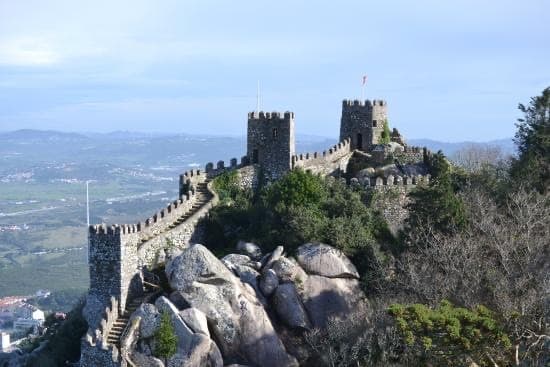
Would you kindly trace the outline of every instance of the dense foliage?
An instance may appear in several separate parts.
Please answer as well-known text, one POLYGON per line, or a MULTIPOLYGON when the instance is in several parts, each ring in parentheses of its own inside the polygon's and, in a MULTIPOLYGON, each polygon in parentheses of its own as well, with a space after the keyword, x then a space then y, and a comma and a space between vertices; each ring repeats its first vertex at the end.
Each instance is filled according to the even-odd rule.
POLYGON ((518 158, 513 161, 511 172, 514 178, 518 183, 527 184, 532 186, 541 192, 545 192, 549 190, 550 184, 550 86, 543 91, 541 95, 533 98, 528 106, 520 104, 519 109, 524 113, 524 118, 519 119, 518 128, 515 138, 519 154, 518 158))
POLYGON ((457 177, 453 172, 452 167, 441 151, 427 158, 427 164, 432 175, 430 185, 426 187, 419 187, 410 194, 411 201, 408 207, 410 214, 407 223, 407 233, 411 232, 416 228, 424 224, 429 224, 436 230, 448 233, 453 230, 464 226, 466 221, 464 203, 456 194, 459 188, 457 177))
POLYGON ((480 305, 473 309, 469 309, 453 306, 450 302, 443 300, 440 305, 434 308, 430 308, 422 304, 415 304, 407 306, 396 304, 390 306, 389 313, 394 317, 398 330, 402 334, 409 353, 418 354, 420 359, 424 359, 435 365, 444 366, 463 366, 474 361, 493 363, 507 357, 500 355, 502 349, 507 350, 511 345, 510 340, 504 331, 504 327, 490 310, 480 305))
POLYGON ((386 243, 392 240, 384 220, 375 212, 364 205, 360 192, 354 191, 338 180, 322 178, 301 170, 294 170, 270 186, 262 188, 254 197, 251 193, 236 190, 229 179, 223 175, 216 179, 216 188, 231 194, 229 199, 226 195, 223 203, 211 211, 207 224, 207 245, 220 254, 233 251, 237 241, 243 239, 254 241, 268 251, 283 243, 286 250, 292 253, 298 246, 308 242, 323 242, 334 246, 344 251, 364 274, 382 259, 378 243, 386 243))

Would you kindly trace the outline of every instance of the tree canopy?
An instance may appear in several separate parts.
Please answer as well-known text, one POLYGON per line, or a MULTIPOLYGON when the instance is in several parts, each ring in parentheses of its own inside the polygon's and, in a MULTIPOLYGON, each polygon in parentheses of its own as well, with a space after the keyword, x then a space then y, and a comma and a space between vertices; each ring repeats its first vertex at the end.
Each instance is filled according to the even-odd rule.
POLYGON ((544 89, 540 96, 533 97, 527 106, 520 104, 518 109, 524 114, 524 118, 518 119, 518 129, 515 136, 515 141, 518 151, 518 157, 513 162, 511 172, 514 179, 522 183, 527 183, 531 185, 540 192, 544 192, 548 191, 550 184, 550 87, 544 89))

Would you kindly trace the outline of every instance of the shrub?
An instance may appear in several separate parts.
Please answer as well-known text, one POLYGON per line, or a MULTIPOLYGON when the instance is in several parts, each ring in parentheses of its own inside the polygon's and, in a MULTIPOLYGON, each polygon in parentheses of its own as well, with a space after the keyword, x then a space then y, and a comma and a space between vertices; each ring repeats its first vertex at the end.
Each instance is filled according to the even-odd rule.
POLYGON ((177 348, 178 338, 171 323, 170 315, 166 312, 162 312, 160 325, 154 336, 155 344, 154 351, 154 355, 158 358, 163 358, 165 361, 176 353, 177 348))
POLYGON ((510 340, 504 331, 504 327, 490 310, 481 305, 471 309, 456 307, 444 299, 437 308, 430 308, 422 304, 403 305, 399 304, 394 304, 389 307, 388 312, 392 316, 405 344, 412 354, 419 354, 426 359, 439 365, 454 366, 462 366, 473 361, 482 365, 493 365, 495 360, 501 360, 507 353, 511 346, 510 340))

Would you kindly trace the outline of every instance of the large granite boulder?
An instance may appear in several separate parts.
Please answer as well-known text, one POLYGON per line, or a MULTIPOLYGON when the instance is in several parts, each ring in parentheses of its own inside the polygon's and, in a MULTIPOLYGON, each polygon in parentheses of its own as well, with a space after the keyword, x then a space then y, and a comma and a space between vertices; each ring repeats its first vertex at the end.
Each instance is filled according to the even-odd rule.
POLYGON ((333 278, 352 278, 359 279, 359 275, 356 268, 350 260, 344 255, 342 251, 328 245, 309 243, 298 247, 296 257, 298 262, 308 274, 313 274, 333 278))
POLYGON ((202 334, 196 334, 191 352, 183 358, 182 363, 174 364, 174 367, 223 367, 223 361, 221 353, 215 343, 208 337, 202 334))
POLYGON ((131 318, 141 317, 141 320, 139 332, 140 338, 147 338, 152 337, 160 325, 160 315, 157 309, 154 305, 148 303, 144 303, 132 314, 131 318))
POLYGON ((239 241, 237 244, 236 249, 243 254, 249 256, 251 259, 258 260, 262 257, 262 253, 261 248, 257 245, 251 242, 239 241))
POLYGON ((196 244, 186 249, 178 256, 172 259, 165 270, 167 277, 172 288, 179 291, 183 291, 192 287, 196 283, 216 285, 230 284, 233 275, 227 267, 209 251, 202 245, 196 244))
POLYGON ((232 265, 242 265, 249 266, 252 264, 252 260, 249 256, 241 254, 228 254, 221 259, 221 260, 230 270, 232 265))
POLYGON ((364 294, 361 289, 358 280, 346 278, 331 278, 315 275, 309 275, 303 284, 303 288, 300 292, 305 309, 306 309, 313 327, 320 328, 324 328, 331 317, 340 318, 344 318, 351 312, 357 311, 365 305, 363 301, 364 294))
POLYGON ((207 249, 198 243, 186 249, 177 257, 172 260, 166 272, 170 284, 190 306, 205 313, 212 333, 226 359, 245 357, 251 364, 269 367, 282 366, 298 366, 295 358, 288 354, 283 344, 277 334, 265 310, 251 286, 242 282, 218 259, 207 249))
POLYGON ((129 357, 132 362, 133 363, 137 366, 142 367, 165 367, 164 362, 163 362, 159 359, 147 354, 139 352, 139 351, 134 350, 130 353, 129 357))
POLYGON ((293 283, 284 283, 277 287, 272 298, 272 303, 279 318, 282 321, 289 327, 294 328, 310 329, 311 325, 309 321, 308 316, 293 283))
POLYGON ((262 275, 259 282, 259 286, 264 296, 269 297, 275 290, 279 284, 277 275, 273 269, 267 269, 262 275))
POLYGON ((191 351, 194 340, 194 334, 192 330, 187 326, 179 314, 179 311, 176 307, 168 298, 161 296, 156 300, 155 305, 160 313, 166 312, 170 317, 171 323, 178 338, 178 354, 187 355, 191 351))
POLYGON ((282 246, 277 246, 273 252, 266 258, 262 258, 262 264, 264 267, 264 269, 268 269, 271 267, 272 263, 279 259, 283 255, 284 251, 284 247, 282 246))
POLYGON ((271 264, 271 269, 277 274, 280 283, 291 282, 302 282, 308 276, 296 261, 283 256, 279 258, 271 264))
POLYGON ((201 311, 195 308, 188 308, 179 312, 179 314, 187 326, 188 326, 196 333, 200 333, 210 337, 210 333, 208 329, 207 320, 206 315, 201 311))

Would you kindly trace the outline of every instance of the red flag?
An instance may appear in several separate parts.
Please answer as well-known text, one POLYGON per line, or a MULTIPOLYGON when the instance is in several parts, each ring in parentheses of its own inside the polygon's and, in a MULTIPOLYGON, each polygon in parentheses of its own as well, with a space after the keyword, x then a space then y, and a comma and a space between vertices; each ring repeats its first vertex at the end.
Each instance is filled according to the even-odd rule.
POLYGON ((362 85, 365 85, 367 81, 367 75, 364 75, 362 78, 362 85))

